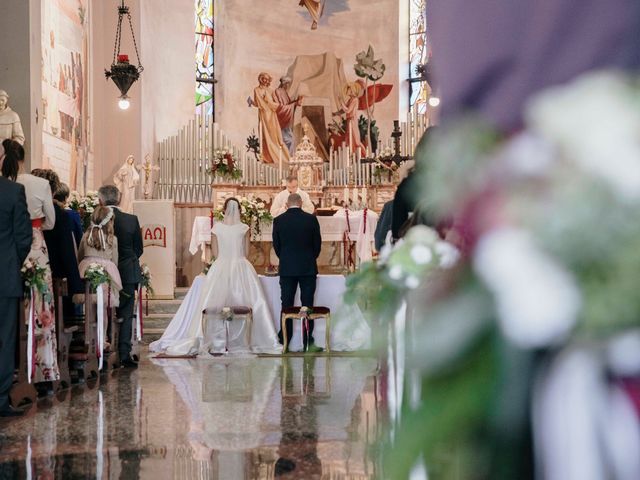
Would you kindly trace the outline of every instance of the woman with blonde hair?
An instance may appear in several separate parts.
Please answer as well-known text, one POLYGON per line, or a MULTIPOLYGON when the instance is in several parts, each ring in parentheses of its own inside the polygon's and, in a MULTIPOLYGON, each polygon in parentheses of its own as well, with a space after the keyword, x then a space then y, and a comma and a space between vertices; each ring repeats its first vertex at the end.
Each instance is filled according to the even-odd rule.
POLYGON ((84 275, 90 264, 96 263, 102 265, 111 278, 111 306, 119 306, 119 293, 122 288, 122 284, 119 272, 117 267, 118 263, 118 246, 117 239, 114 234, 114 217, 113 210, 107 207, 99 206, 93 212, 90 225, 82 238, 78 251, 78 257, 80 274, 84 279, 84 275))

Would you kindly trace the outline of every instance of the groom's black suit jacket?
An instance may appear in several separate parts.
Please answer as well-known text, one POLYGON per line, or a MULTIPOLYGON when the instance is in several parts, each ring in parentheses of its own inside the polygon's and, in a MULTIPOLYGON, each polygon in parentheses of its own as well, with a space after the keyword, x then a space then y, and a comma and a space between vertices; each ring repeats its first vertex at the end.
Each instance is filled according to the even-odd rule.
POLYGON ((139 284, 142 280, 142 276, 139 262, 139 258, 143 252, 143 244, 140 226, 137 216, 120 211, 118 208, 113 208, 114 216, 114 233, 118 241, 118 269, 123 283, 134 284, 139 284))
POLYGON ((316 260, 320 253, 321 245, 321 236, 319 223, 316 217, 303 211, 299 208, 290 208, 285 212, 274 219, 272 239, 274 249, 280 260, 279 275, 283 277, 315 276, 318 272, 316 260))

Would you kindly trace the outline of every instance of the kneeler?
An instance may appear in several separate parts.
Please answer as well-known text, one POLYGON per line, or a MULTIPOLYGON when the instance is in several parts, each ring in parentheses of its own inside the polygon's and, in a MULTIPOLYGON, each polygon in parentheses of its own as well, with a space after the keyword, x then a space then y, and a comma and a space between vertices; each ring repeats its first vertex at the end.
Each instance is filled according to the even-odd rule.
POLYGON ((307 351, 309 346, 304 343, 305 331, 309 331, 308 321, 324 318, 326 323, 325 334, 325 351, 330 354, 330 321, 331 313, 329 308, 324 306, 302 307, 295 306, 282 309, 281 315, 281 331, 283 332, 284 352, 288 353, 287 326, 287 319, 297 319, 301 321, 303 346, 303 351, 307 351))
POLYGON ((214 354, 221 353, 229 353, 230 344, 235 340, 242 339, 246 347, 247 351, 251 351, 252 308, 244 306, 229 306, 222 309, 212 309, 208 308, 203 310, 202 321, 202 326, 203 338, 206 345, 211 338, 211 344, 207 347, 210 353, 214 354), (207 334, 207 328, 211 322, 209 320, 216 320, 223 322, 215 332, 207 334), (235 335, 230 331, 232 327, 236 327, 241 322, 243 322, 237 335, 235 335), (217 344, 224 347, 223 352, 211 352, 211 347, 216 348, 217 344))
POLYGON ((71 326, 65 327, 63 309, 63 297, 68 296, 68 287, 66 278, 53 278, 53 289, 55 305, 56 325, 56 331, 58 358, 58 364, 60 375, 60 379, 57 386, 53 390, 64 389, 71 386, 71 378, 69 370, 69 350, 73 333, 77 330, 77 326, 71 326))
POLYGON ((37 392, 33 384, 28 382, 27 373, 27 348, 28 334, 26 322, 26 316, 25 308, 28 312, 28 301, 19 301, 19 325, 17 338, 16 359, 16 366, 17 366, 15 379, 9 394, 11 405, 16 408, 35 404, 37 397, 37 392))

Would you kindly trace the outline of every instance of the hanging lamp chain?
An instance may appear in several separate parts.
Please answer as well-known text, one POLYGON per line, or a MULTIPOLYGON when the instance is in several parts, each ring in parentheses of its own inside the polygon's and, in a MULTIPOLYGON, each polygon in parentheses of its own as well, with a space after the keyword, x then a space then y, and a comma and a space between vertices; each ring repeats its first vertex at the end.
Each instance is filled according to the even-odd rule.
POLYGON ((129 7, 124 5, 124 0, 122 0, 122 4, 118 8, 118 22, 116 32, 116 37, 114 47, 114 52, 112 66, 117 63, 117 58, 120 54, 123 16, 126 14, 127 16, 133 41, 137 61, 138 71, 142 72, 144 68, 141 64, 135 36, 129 7))

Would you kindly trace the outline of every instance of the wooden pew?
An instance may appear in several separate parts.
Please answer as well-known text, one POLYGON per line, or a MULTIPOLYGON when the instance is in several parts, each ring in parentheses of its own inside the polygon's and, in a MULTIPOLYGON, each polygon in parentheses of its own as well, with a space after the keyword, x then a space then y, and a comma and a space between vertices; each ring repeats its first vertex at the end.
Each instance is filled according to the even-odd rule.
POLYGON ((99 382, 98 361, 96 353, 97 341, 97 320, 96 309, 93 296, 95 295, 91 290, 90 282, 86 282, 85 289, 85 302, 84 300, 85 313, 84 317, 74 323, 78 328, 73 338, 69 354, 71 373, 78 382, 86 383, 89 388, 95 387, 99 382))
POLYGON ((78 326, 65 326, 63 310, 63 297, 68 296, 68 286, 66 278, 53 278, 53 290, 55 303, 56 325, 56 331, 58 355, 58 364, 60 375, 60 379, 57 386, 54 390, 70 388, 71 384, 71 378, 69 370, 69 350, 73 333, 78 330, 78 326))
POLYGON ((16 376, 9 394, 11 405, 15 408, 20 408, 34 405, 37 399, 37 392, 33 384, 28 382, 27 375, 27 349, 28 331, 25 323, 26 315, 25 308, 28 312, 28 303, 25 301, 20 301, 19 306, 19 325, 17 338, 16 359, 16 376))
POLYGON ((102 371, 109 371, 113 369, 118 368, 120 364, 118 350, 118 346, 120 325, 117 321, 117 316, 115 312, 115 307, 111 306, 109 310, 105 304, 105 318, 108 318, 108 325, 107 332, 105 332, 106 337, 110 343, 110 349, 105 355, 105 366, 102 371))

